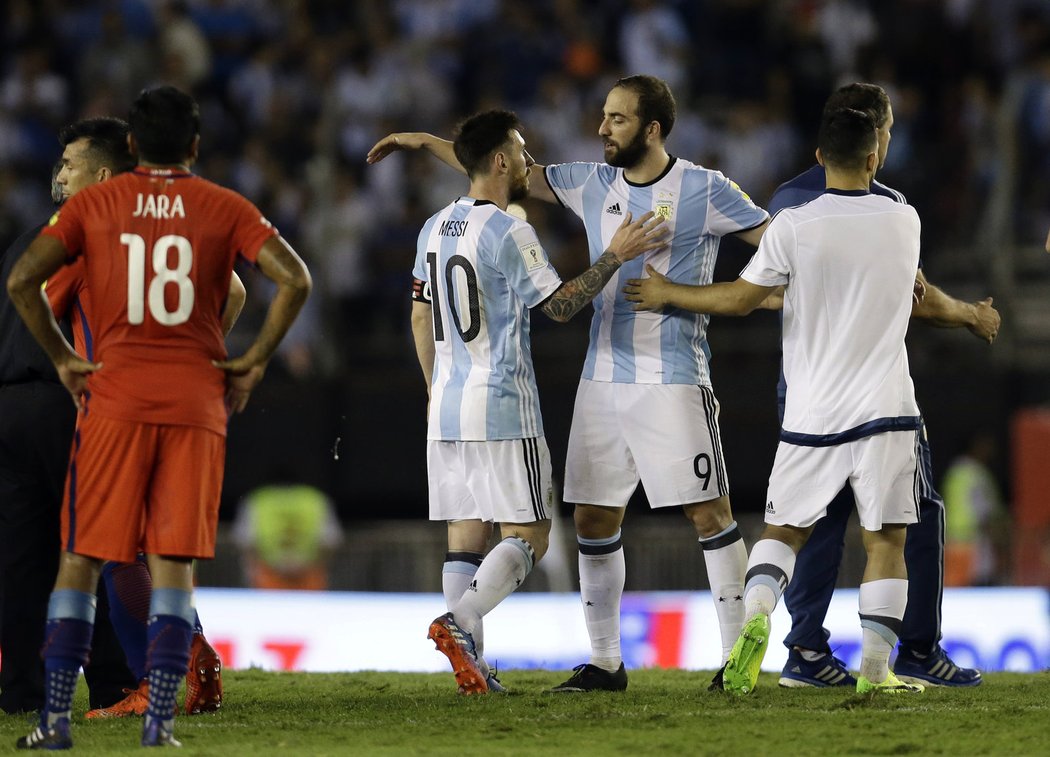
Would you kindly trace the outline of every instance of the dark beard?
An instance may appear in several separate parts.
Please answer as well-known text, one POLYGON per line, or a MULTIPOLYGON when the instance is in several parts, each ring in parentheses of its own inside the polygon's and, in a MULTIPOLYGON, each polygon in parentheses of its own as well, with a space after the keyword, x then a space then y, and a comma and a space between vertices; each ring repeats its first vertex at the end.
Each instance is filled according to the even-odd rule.
POLYGON ((618 149, 616 153, 608 160, 608 164, 617 167, 628 169, 633 167, 640 163, 646 152, 645 136, 643 130, 640 128, 635 137, 626 145, 618 149))
POLYGON ((518 202, 527 198, 529 194, 529 189, 525 179, 523 178, 520 183, 515 183, 510 189, 508 198, 510 202, 518 202))

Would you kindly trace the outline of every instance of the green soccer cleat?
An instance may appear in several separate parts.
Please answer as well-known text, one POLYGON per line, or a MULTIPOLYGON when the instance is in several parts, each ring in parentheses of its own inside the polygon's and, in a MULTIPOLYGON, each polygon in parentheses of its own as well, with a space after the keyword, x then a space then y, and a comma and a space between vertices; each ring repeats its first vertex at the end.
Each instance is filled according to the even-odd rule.
POLYGON ((922 693, 925 688, 921 683, 908 683, 900 680, 891 670, 884 681, 875 684, 864 676, 857 676, 856 693, 863 694, 881 692, 887 692, 893 694, 913 694, 922 693))
POLYGON ((739 696, 747 695, 754 689, 768 644, 770 632, 770 617, 760 612, 745 623, 740 635, 734 645, 722 674, 724 690, 739 696))

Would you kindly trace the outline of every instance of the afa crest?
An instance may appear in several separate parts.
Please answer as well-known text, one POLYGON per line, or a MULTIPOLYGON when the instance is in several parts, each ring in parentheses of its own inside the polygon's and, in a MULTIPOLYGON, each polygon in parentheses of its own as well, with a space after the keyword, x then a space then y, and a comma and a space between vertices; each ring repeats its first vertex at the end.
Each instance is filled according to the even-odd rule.
POLYGON ((673 215, 674 209, 674 205, 672 201, 668 200, 659 200, 654 207, 654 212, 657 217, 669 222, 673 215))

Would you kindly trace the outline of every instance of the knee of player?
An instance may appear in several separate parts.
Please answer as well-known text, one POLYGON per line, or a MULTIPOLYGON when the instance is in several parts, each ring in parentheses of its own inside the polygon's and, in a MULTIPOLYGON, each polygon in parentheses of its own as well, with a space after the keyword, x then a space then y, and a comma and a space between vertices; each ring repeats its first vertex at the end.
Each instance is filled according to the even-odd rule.
POLYGON ((719 534, 732 524, 734 520, 730 503, 728 496, 722 496, 715 499, 705 501, 684 506, 684 513, 693 525, 699 537, 704 538, 719 534))
POLYGON ((539 562, 546 552, 549 546, 549 537, 551 524, 551 520, 542 520, 527 524, 515 524, 512 528, 504 526, 503 531, 504 538, 515 537, 526 545, 534 565, 539 562))
POLYGON ((581 504, 577 504, 574 510, 574 525, 578 536, 589 539, 599 539, 613 537, 619 532, 624 513, 624 508, 618 508, 581 504))

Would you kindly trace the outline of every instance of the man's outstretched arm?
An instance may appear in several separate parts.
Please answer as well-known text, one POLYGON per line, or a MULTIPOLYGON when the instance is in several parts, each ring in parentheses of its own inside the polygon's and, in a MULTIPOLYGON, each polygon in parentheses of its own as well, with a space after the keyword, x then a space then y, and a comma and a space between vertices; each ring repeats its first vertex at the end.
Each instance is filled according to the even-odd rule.
POLYGON ((990 297, 978 302, 969 303, 956 299, 929 282, 920 269, 917 273, 916 280, 925 289, 925 295, 912 307, 912 317, 921 319, 932 325, 945 328, 954 328, 965 327, 977 337, 990 343, 996 338, 1001 321, 998 311, 994 308, 990 297))
POLYGON ((389 134, 378 141, 369 151, 365 160, 370 164, 377 163, 392 153, 403 150, 426 150, 430 152, 443 162, 465 175, 467 173, 455 155, 452 141, 446 140, 431 134, 422 132, 403 132, 389 134))
POLYGON ((731 282, 722 282, 701 286, 674 283, 654 269, 650 264, 645 267, 650 278, 629 280, 623 290, 628 301, 635 303, 634 310, 648 310, 659 311, 669 306, 698 313, 743 316, 758 308, 779 287, 757 285, 741 278, 731 282))
MULTIPOLYGON (((456 157, 453 147, 453 142, 425 132, 400 132, 390 134, 379 140, 368 152, 365 160, 370 164, 377 163, 389 155, 398 151, 426 150, 443 162, 465 175, 465 169, 456 157)), ((531 165, 529 198, 557 204, 557 199, 547 182, 544 172, 545 166, 537 164, 531 165)))

